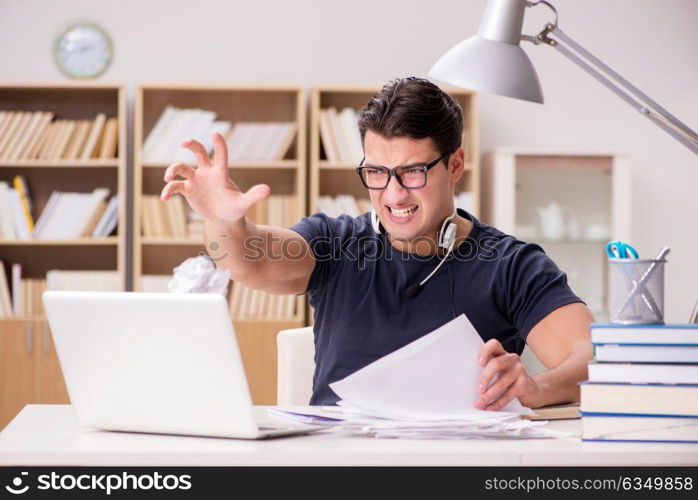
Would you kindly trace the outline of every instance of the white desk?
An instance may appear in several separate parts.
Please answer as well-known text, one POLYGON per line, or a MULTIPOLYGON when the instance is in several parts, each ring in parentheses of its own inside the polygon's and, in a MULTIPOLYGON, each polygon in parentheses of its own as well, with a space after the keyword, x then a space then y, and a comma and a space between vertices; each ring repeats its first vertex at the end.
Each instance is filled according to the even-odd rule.
MULTIPOLYGON (((522 440, 464 440, 454 441, 381 439, 325 433, 264 441, 255 441, 80 430, 70 405, 27 405, 0 434, 0 465, 170 466, 241 465, 317 465, 324 466, 361 465, 414 465, 447 466, 478 465, 698 465, 698 444, 593 443, 582 442, 579 438, 522 440)), ((581 420, 552 421, 549 427, 580 434, 581 420)), ((256 411, 267 412, 263 406, 256 411)))

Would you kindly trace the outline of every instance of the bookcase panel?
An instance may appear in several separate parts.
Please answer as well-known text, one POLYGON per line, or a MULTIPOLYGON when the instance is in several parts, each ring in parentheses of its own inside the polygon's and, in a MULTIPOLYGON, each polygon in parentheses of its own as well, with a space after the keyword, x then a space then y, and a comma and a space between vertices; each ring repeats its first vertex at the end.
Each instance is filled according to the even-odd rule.
POLYGON ((181 264, 186 258, 195 257, 206 250, 202 239, 201 243, 194 243, 190 245, 160 245, 156 244, 150 245, 144 245, 142 249, 142 264, 143 270, 142 274, 172 274, 174 268, 181 264))
POLYGON ((119 116, 118 88, 83 88, 65 87, 61 88, 21 87, 1 87, 0 92, 0 110, 27 111, 53 111, 59 119, 93 119, 97 113, 105 113, 107 118, 119 116))
MULTIPOLYGON (((246 155, 230 156, 230 178, 244 191, 256 184, 264 183, 270 186, 272 195, 292 196, 295 200, 275 198, 247 213, 251 217, 271 218, 269 210, 283 210, 283 214, 274 212, 273 221, 291 213, 304 214, 306 209, 306 147, 305 102, 302 89, 297 86, 159 83, 140 85, 137 92, 134 119, 134 290, 140 290, 143 275, 165 275, 162 284, 172 275, 173 269, 186 259, 206 252, 203 235, 196 231, 200 228, 200 220, 189 216, 189 206, 185 208, 189 217, 188 236, 143 236, 142 225, 152 226, 153 222, 143 210, 159 208, 148 196, 159 195, 165 185, 163 175, 168 165, 160 165, 156 155, 144 165, 142 154, 143 144, 167 106, 183 109, 200 109, 215 112, 217 121, 227 121, 233 124, 244 122, 292 122, 296 127, 296 135, 282 160, 252 160, 253 156, 264 159, 265 155, 250 155, 248 160, 242 158, 246 155)), ((263 302, 258 291, 256 302, 250 298, 246 319, 236 319, 231 311, 254 404, 274 404, 276 399, 276 335, 281 329, 301 327, 304 323, 303 298, 290 297, 295 301, 295 316, 289 318, 287 309, 272 306, 288 302, 263 302), (271 317, 260 315, 261 304, 265 304, 264 313, 275 312, 271 317), (252 301, 259 307, 251 308, 252 301)), ((145 232, 157 234, 161 232, 155 222, 155 230, 149 229, 145 232)), ((227 299, 232 304, 232 282, 227 299)), ((244 302, 235 302, 241 308, 244 302)))
POLYGON ((34 246, 0 245, 0 259, 4 264, 7 277, 11 276, 11 263, 21 263, 23 278, 46 278, 46 272, 52 269, 71 270, 117 270, 117 245, 109 245, 82 246, 74 245, 40 245, 34 246))
MULTIPOLYGON (((353 168, 346 168, 348 169, 324 170, 320 171, 320 191, 321 195, 337 196, 343 194, 349 194, 357 198, 369 198, 368 190, 364 187, 356 172, 353 168)), ((311 211, 317 210, 317 207, 311 207, 311 211)))
POLYGON ((371 90, 361 91, 331 92, 333 91, 324 92, 320 97, 320 105, 321 109, 332 107, 335 107, 339 109, 346 107, 350 107, 356 110, 359 110, 367 104, 371 98, 379 89, 377 88, 371 90))

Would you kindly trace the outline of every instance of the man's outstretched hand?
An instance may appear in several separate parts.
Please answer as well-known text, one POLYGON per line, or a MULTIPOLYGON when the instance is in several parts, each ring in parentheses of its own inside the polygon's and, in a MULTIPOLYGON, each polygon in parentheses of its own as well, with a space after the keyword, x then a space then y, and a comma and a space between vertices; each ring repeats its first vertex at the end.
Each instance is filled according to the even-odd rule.
POLYGON ((183 141, 181 145, 191 151, 196 156, 197 167, 184 163, 174 163, 167 168, 164 175, 165 185, 160 195, 161 201, 167 201, 173 193, 181 193, 186 199, 192 209, 207 220, 220 220, 235 221, 243 218, 250 207, 270 195, 270 187, 265 184, 259 184, 252 187, 246 192, 242 192, 229 176, 228 167, 228 150, 224 138, 218 133, 213 133, 214 154, 213 162, 201 143, 192 139, 183 141), (176 175, 185 180, 175 180, 176 175))

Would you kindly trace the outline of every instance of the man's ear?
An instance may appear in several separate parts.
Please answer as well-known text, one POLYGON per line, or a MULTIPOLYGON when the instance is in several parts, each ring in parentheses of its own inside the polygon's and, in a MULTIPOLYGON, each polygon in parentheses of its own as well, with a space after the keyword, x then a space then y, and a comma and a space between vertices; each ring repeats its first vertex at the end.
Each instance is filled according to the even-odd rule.
POLYGON ((452 153, 449 157, 448 169, 449 171, 449 179, 452 183, 456 183, 462 178, 464 171, 464 149, 460 147, 452 153))

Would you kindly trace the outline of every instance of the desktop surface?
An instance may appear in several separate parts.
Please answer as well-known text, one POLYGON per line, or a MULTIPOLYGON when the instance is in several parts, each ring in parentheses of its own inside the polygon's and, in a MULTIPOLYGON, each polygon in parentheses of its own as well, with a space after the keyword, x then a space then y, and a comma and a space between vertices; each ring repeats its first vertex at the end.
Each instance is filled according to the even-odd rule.
MULTIPOLYGON (((554 466, 577 465, 698 465, 698 444, 664 443, 607 443, 585 442, 580 441, 581 420, 551 421, 548 425, 553 429, 574 433, 574 437, 559 439, 526 439, 417 440, 397 439, 382 439, 323 431, 317 434, 260 441, 250 441, 220 438, 115 432, 80 429, 71 405, 27 405, 0 434, 0 465, 167 466, 290 466, 347 466, 352 465, 435 466, 532 465, 554 466)), ((255 413, 266 416, 266 407, 255 407, 255 413)))

